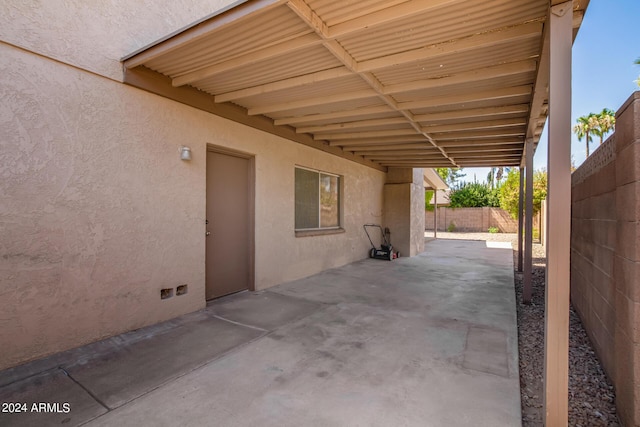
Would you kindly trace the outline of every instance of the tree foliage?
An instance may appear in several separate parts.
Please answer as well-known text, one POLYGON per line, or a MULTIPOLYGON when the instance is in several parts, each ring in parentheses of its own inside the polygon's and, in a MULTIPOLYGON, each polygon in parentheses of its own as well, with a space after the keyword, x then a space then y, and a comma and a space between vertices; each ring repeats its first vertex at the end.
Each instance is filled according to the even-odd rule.
POLYGON ((599 113, 590 113, 587 115, 579 117, 576 124, 573 129, 580 142, 585 137, 586 147, 586 158, 590 155, 589 143, 593 140, 592 136, 594 135, 598 136, 600 140, 600 144, 602 144, 605 136, 615 128, 615 111, 605 108, 599 113))
POLYGON ((585 141, 586 143, 586 157, 590 156, 589 144, 592 139, 592 129, 591 124, 590 115, 586 115, 578 118, 577 123, 574 127, 573 130, 577 137, 579 142, 586 137, 585 141))
POLYGON ((462 173, 462 168, 436 168, 436 171, 441 178, 446 182, 449 187, 454 187, 459 179, 465 176, 467 174, 462 173))
POLYGON ((488 184, 474 182, 476 183, 465 183, 452 190, 449 196, 450 202, 450 207, 456 208, 467 207, 495 207, 499 206, 499 202, 498 189, 492 189, 488 184))
POLYGON ((492 189, 500 186, 505 173, 508 173, 510 169, 509 167, 494 167, 490 169, 490 170, 487 176, 487 182, 492 189))
POLYGON ((605 136, 610 132, 614 130, 615 126, 615 113, 612 109, 604 108, 601 112, 597 114, 593 114, 593 117, 595 117, 594 123, 592 125, 594 134, 600 138, 600 144, 602 144, 605 136))
MULTIPOLYGON (((520 174, 519 170, 514 168, 509 172, 505 181, 499 191, 500 207, 509 213, 514 219, 518 219, 519 191, 520 174)), ((533 177, 533 213, 535 214, 539 212, 541 208, 541 202, 546 198, 547 192, 547 175, 546 171, 535 171, 533 177)))
POLYGON ((425 190, 425 210, 430 212, 434 210, 434 206, 430 202, 434 194, 434 190, 425 190))

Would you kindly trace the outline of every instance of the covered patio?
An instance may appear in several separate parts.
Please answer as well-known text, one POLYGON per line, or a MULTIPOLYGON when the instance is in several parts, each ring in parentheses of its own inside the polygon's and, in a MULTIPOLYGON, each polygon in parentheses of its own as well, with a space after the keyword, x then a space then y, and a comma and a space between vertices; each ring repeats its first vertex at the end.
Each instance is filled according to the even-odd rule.
POLYGON ((389 261, 367 259, 256 293, 244 292, 214 301, 202 311, 11 369, 0 373, 0 401, 49 402, 52 396, 71 405, 71 412, 1 414, 2 425, 19 426, 44 425, 137 426, 141 425, 224 426, 314 426, 337 425, 477 426, 520 425, 520 400, 512 249, 482 241, 431 240, 420 256, 389 261))
MULTIPOLYGON (((442 167, 506 166, 522 168, 520 194, 532 194, 533 156, 546 120, 549 128, 548 186, 548 255, 545 378, 546 425, 567 425, 567 375, 569 290, 571 47, 589 1, 535 0, 477 2, 446 0, 382 2, 374 0, 349 4, 325 0, 247 1, 123 58, 126 83, 379 170, 442 167)), ((520 230, 526 229, 518 249, 521 254, 517 269, 525 272, 524 300, 530 299, 532 212, 532 199, 521 200, 520 230)), ((402 202, 391 192, 385 195, 385 204, 402 202)), ((410 203, 418 206, 417 195, 412 193, 410 203)))
MULTIPOLYGON (((530 296, 533 156, 546 120, 549 132, 545 374, 545 422, 549 427, 567 424, 567 404, 570 220, 571 48, 589 0, 249 0, 162 0, 153 9, 143 2, 101 2, 90 7, 76 2, 15 3, 0 8, 1 89, 7 100, 2 152, 8 166, 0 171, 5 226, 0 336, 3 402, 44 401, 49 422, 141 423, 158 417, 168 424, 206 424, 212 415, 232 423, 289 422, 288 415, 316 424, 331 424, 333 413, 350 423, 417 424, 450 425, 452 416, 475 425, 518 425, 518 413, 511 264, 505 250, 455 243, 424 242, 424 169, 440 167, 507 166, 523 168, 521 208, 518 270, 524 271, 526 301, 530 296), (393 245, 407 258, 391 263, 368 259, 362 224, 375 222, 391 229, 393 245), (240 273, 242 288, 254 291, 207 304, 207 300, 226 294, 211 292, 223 266, 240 273), (241 225, 229 238, 219 237, 233 221, 241 225), (73 403, 71 413, 51 401, 73 403), (224 217, 209 207, 227 207, 224 217), (231 262, 231 242, 239 244, 231 262)), ((12 423, 41 424, 37 412, 7 415, 12 423)))

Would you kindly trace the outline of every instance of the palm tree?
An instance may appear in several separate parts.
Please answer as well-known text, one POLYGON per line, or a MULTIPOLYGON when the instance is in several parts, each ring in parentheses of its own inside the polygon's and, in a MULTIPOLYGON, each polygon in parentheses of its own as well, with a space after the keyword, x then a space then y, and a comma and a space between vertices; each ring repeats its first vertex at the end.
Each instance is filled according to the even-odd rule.
POLYGON ((501 167, 497 168, 496 176, 496 180, 500 183, 504 175, 504 173, 509 173, 510 169, 509 167, 501 167))
POLYGON ((591 114, 584 116, 579 117, 576 124, 573 129, 574 133, 577 135, 579 142, 586 136, 586 157, 590 156, 589 149, 589 144, 592 139, 590 134, 592 130, 591 128, 590 117, 594 115, 591 112, 591 114))
MULTIPOLYGON (((640 58, 639 58, 634 62, 636 65, 640 65, 640 58)), ((640 86, 640 75, 636 81, 637 85, 640 86)))
POLYGON ((505 173, 509 173, 511 168, 507 167, 494 167, 490 169, 490 170, 487 176, 487 182, 492 189, 500 186, 505 173))
POLYGON ((487 182, 493 190, 495 183, 495 178, 496 168, 494 167, 495 168, 491 168, 487 176, 487 182))
POLYGON ((593 116, 597 118, 596 119, 593 127, 592 128, 592 132, 597 135, 600 139, 600 146, 603 142, 604 136, 615 129, 615 113, 612 109, 604 108, 601 112, 593 116))

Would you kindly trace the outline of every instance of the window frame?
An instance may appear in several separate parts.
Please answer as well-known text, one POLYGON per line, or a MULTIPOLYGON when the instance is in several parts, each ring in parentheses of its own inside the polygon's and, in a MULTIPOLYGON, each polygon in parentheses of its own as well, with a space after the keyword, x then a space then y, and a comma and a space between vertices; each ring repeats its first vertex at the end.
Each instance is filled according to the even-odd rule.
POLYGON ((294 230, 296 237, 300 237, 331 234, 344 233, 345 231, 343 227, 343 212, 344 176, 334 173, 324 171, 295 164, 294 169, 294 230), (315 173, 318 179, 318 194, 317 209, 318 219, 317 223, 320 227, 310 228, 296 228, 295 221, 295 209, 296 201, 295 186, 296 182, 295 173, 295 169, 299 169, 315 173), (321 201, 322 193, 321 188, 323 175, 337 178, 338 182, 338 195, 337 199, 338 205, 338 226, 321 227, 321 201))

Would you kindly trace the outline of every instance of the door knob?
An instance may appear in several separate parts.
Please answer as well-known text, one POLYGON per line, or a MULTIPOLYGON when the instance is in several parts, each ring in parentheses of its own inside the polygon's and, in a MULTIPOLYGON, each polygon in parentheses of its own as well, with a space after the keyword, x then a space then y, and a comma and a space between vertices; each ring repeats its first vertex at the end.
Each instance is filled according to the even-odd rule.
POLYGON ((210 231, 206 231, 205 235, 208 236, 212 233, 210 231))

